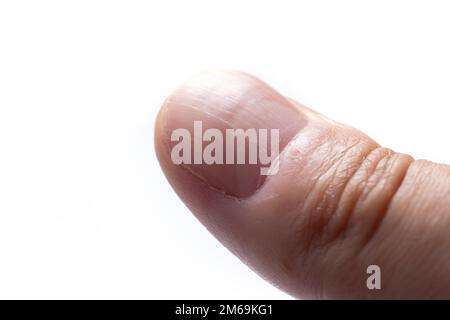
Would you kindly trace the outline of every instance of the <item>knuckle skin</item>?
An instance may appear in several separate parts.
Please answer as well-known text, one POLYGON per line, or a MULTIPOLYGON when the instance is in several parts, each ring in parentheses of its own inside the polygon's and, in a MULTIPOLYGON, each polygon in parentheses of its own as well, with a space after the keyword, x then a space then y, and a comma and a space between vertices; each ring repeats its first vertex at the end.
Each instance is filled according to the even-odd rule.
MULTIPOLYGON (((349 293, 336 292, 332 294, 336 282, 350 282, 344 275, 353 268, 360 268, 357 261, 358 254, 370 240, 380 227, 393 199, 396 195, 413 160, 410 156, 394 152, 389 149, 381 147, 369 138, 351 129, 340 132, 334 132, 327 136, 324 143, 318 146, 315 152, 322 154, 321 172, 317 172, 317 178, 313 183, 297 211, 297 215, 307 215, 306 221, 294 227, 298 229, 297 235, 301 235, 301 241, 293 239, 292 249, 288 251, 282 263, 286 273, 301 273, 302 282, 310 283, 309 289, 317 299, 327 296, 341 296, 349 293)), ((347 287, 353 287, 356 282, 366 283, 360 279, 347 284, 347 287)))
POLYGON ((341 196, 335 205, 335 211, 328 225, 328 231, 325 235, 333 239, 341 238, 354 240, 356 248, 360 250, 362 246, 369 242, 383 223, 385 216, 388 214, 391 203, 400 189, 409 168, 413 160, 410 156, 404 154, 393 152, 392 150, 381 147, 377 147, 364 156, 358 168, 347 181, 341 196))
POLYGON ((327 246, 337 240, 349 239, 356 240, 363 243, 369 240, 377 230, 388 210, 391 202, 399 189, 413 160, 410 156, 396 152, 378 145, 372 141, 364 137, 360 139, 346 139, 341 143, 347 146, 342 149, 342 145, 334 143, 335 147, 329 148, 331 152, 328 163, 318 177, 306 199, 303 210, 314 220, 311 238, 311 242, 318 246, 327 246), (335 148, 341 149, 336 153, 335 148))

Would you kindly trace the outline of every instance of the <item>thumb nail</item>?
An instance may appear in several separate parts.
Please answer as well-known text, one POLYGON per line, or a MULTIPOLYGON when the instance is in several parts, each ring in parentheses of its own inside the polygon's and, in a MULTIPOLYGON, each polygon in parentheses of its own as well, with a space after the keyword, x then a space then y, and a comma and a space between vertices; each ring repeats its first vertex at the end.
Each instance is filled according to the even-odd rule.
POLYGON ((173 164, 187 169, 210 187, 236 197, 249 197, 264 183, 267 175, 276 175, 278 171, 278 155, 299 130, 305 125, 306 120, 302 113, 285 98, 263 82, 249 75, 233 71, 204 73, 188 81, 173 93, 167 100, 164 107, 163 126, 173 164))

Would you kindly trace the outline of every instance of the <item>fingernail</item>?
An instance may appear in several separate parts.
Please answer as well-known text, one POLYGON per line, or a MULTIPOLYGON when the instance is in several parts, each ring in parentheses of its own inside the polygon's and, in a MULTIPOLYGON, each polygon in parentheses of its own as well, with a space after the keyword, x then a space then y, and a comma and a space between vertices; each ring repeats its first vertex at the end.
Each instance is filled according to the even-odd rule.
POLYGON ((276 175, 278 171, 278 155, 296 134, 306 124, 306 119, 299 110, 285 98, 263 82, 249 75, 233 71, 203 73, 185 83, 168 98, 164 107, 164 130, 173 165, 182 166, 215 190, 240 198, 252 195, 265 182, 267 175, 276 175))

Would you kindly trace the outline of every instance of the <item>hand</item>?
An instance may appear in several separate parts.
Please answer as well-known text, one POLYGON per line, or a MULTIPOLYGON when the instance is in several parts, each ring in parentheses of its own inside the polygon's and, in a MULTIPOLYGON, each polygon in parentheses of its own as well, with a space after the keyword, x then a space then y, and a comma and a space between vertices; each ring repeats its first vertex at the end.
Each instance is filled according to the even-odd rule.
POLYGON ((280 94, 263 82, 249 75, 233 71, 202 74, 184 84, 171 95, 163 106, 157 118, 155 139, 157 154, 163 170, 174 189, 199 220, 227 247, 264 278, 296 298, 450 298, 450 167, 412 158, 382 147, 358 130, 336 123, 280 94), (201 121, 203 133, 209 128, 216 128, 226 138, 225 129, 279 129, 279 165, 274 175, 261 175, 262 164, 206 164, 176 164, 173 160, 173 148, 177 143, 172 136, 174 129, 185 128, 194 135, 193 121, 201 121), (367 267, 377 265, 381 271, 381 289, 370 290, 367 285, 367 267))

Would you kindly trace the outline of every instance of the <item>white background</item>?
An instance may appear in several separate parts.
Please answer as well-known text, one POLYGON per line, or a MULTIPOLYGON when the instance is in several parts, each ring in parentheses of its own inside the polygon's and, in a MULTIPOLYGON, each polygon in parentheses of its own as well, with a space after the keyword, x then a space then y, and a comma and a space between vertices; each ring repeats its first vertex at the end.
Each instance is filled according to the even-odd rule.
POLYGON ((257 75, 285 94, 337 120, 361 128, 385 146, 435 161, 450 162, 449 134, 450 96, 450 7, 449 1, 163 1, 0 1, 0 298, 289 298, 254 274, 216 241, 195 219, 172 191, 159 168, 153 148, 153 126, 156 113, 163 100, 178 84, 199 71, 227 68, 240 69, 257 75))

